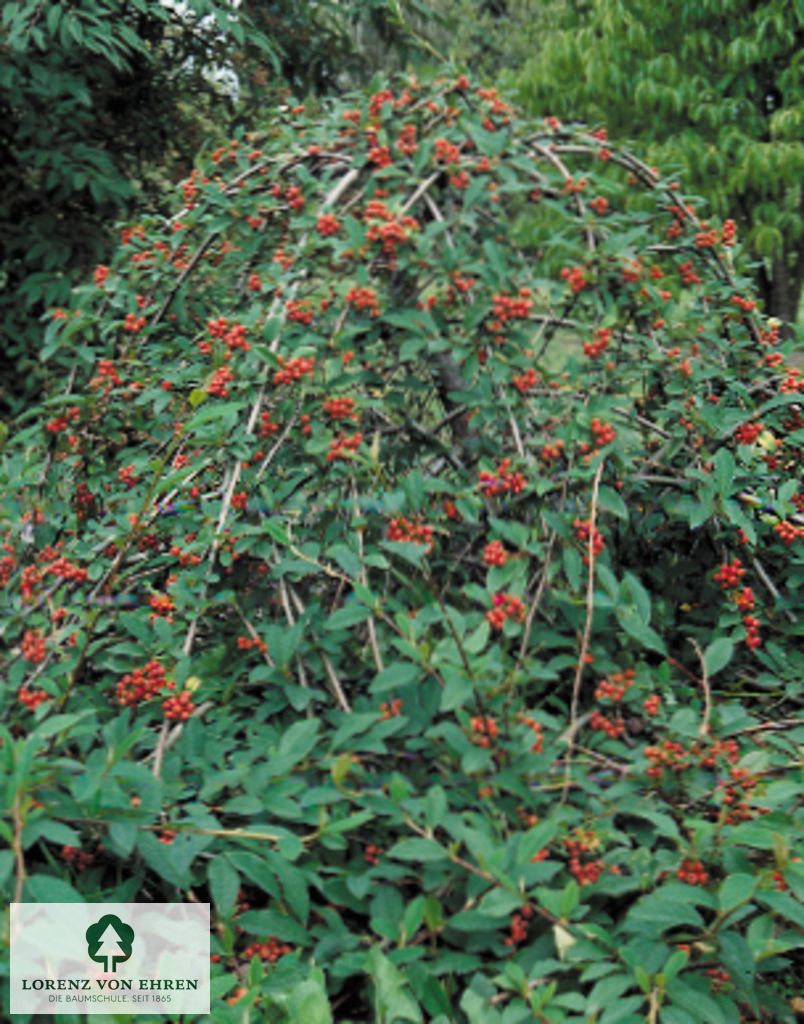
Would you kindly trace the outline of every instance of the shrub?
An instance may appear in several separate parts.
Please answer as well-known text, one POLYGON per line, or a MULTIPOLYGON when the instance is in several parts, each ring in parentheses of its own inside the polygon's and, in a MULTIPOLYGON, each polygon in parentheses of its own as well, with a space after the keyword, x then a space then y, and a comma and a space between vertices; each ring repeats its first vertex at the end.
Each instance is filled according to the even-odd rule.
POLYGON ((4 451, 3 557, 6 719, 1 746, 7 775, 5 888, 16 899, 209 900, 214 911, 213 1021, 242 1021, 246 1006, 269 1021, 700 1022, 791 1021, 804 875, 795 849, 801 655, 795 644, 801 605, 801 376, 785 366, 786 348, 731 269, 732 225, 702 222, 675 183, 583 128, 521 120, 498 95, 460 79, 395 83, 330 107, 279 113, 259 149, 234 139, 185 182, 177 216, 125 228, 117 254, 49 325, 44 357, 59 384, 43 407, 20 420, 4 451))

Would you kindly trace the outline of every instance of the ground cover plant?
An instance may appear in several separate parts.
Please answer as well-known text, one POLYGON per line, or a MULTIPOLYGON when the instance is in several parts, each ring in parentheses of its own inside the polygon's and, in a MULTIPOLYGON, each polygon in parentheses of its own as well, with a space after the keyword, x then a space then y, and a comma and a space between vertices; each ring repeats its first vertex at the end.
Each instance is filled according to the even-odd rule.
POLYGON ((703 221, 676 181, 609 144, 604 130, 522 118, 499 96, 453 74, 423 83, 403 78, 321 108, 285 107, 260 139, 235 139, 206 159, 180 189, 173 219, 126 226, 116 256, 52 316, 43 353, 50 397, 15 423, 0 455, 4 817, 0 879, 9 900, 208 900, 214 909, 213 1021, 627 1024, 794 1022, 804 893, 800 838, 801 495, 802 375, 785 364, 791 348, 733 271, 734 223, 703 221))

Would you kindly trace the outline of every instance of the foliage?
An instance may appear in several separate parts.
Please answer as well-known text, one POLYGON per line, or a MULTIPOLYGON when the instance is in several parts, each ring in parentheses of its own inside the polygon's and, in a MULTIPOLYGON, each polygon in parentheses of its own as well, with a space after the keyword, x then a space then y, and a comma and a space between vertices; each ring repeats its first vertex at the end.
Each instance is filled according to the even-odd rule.
MULTIPOLYGON (((19 411, 38 389, 38 352, 42 337, 41 314, 47 307, 65 302, 72 286, 109 252, 108 223, 122 214, 145 210, 165 212, 163 196, 189 170, 203 137, 223 138, 237 103, 240 122, 247 123, 250 113, 277 101, 280 91, 333 88, 338 76, 356 75, 361 61, 352 37, 355 22, 372 19, 382 27, 384 6, 362 0, 346 4, 327 3, 243 4, 235 11, 223 0, 196 0, 179 6, 155 0, 132 0, 123 4, 102 0, 83 0, 78 4, 21 0, 4 5, 0 33, 0 139, 4 156, 0 201, 0 222, 5 242, 0 268, 0 333, 3 355, 0 365, 0 409, 19 411)), ((390 26, 383 37, 388 46, 398 45, 401 34, 390 26)))
POLYGON ((638 139, 649 161, 664 167, 679 164, 691 186, 701 193, 716 216, 735 218, 744 233, 747 250, 762 260, 758 281, 766 313, 795 322, 804 278, 802 196, 804 173, 804 104, 801 5, 780 0, 759 4, 745 0, 692 0, 679 4, 656 5, 648 0, 589 0, 568 5, 563 25, 543 38, 540 53, 516 76, 522 98, 532 110, 606 124, 613 138, 638 139))
POLYGON ((431 83, 399 82, 330 106, 277 112, 260 146, 225 145, 181 186, 182 209, 124 229, 118 251, 51 321, 43 352, 53 383, 48 400, 14 424, 0 464, 5 717, 2 885, 16 899, 208 899, 214 907, 213 1021, 348 1021, 578 1024, 792 1022, 804 887, 800 841, 801 645, 801 375, 784 367, 789 346, 760 315, 732 264, 731 226, 703 229, 675 183, 588 133, 521 119, 499 96, 454 76, 431 83))
POLYGON ((563 5, 562 0, 461 0, 434 0, 433 7, 442 16, 443 24, 434 24, 432 19, 423 29, 440 51, 456 63, 466 64, 481 81, 493 84, 499 81, 502 72, 517 72, 529 59, 535 60, 541 51, 541 43, 548 30, 557 28, 563 5))

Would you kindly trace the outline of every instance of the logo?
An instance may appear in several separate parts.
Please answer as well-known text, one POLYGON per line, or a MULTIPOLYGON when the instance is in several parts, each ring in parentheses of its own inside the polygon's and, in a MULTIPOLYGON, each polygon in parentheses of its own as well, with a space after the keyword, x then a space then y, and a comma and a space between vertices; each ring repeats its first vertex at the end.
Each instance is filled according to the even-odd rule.
POLYGON ((118 963, 125 962, 131 955, 135 934, 133 928, 113 914, 106 914, 87 929, 85 934, 88 953, 91 960, 103 964, 106 972, 116 972, 118 963))
MULTIPOLYGON (((104 903, 11 903, 9 927, 10 947, 10 1014, 26 1014, 27 1019, 69 1014, 72 1021, 103 1014, 106 1019, 140 1020, 143 1014, 159 1020, 185 1019, 184 1014, 192 1014, 194 1019, 208 1019, 210 1002, 210 904, 108 902, 104 903)), ((8 1016, 0 1011, 1 1024, 8 1016)))

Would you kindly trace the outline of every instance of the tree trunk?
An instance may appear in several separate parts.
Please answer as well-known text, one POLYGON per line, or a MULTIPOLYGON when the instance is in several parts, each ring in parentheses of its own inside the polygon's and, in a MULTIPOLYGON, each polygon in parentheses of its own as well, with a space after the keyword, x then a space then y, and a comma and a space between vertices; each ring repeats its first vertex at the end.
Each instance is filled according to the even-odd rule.
MULTIPOLYGON (((763 302, 765 315, 783 320, 787 325, 796 323, 804 278, 804 260, 798 260, 796 267, 790 268, 785 254, 781 256, 772 258, 770 274, 765 265, 760 266, 758 274, 758 290, 763 302)), ((789 326, 785 333, 789 333, 789 326)))

